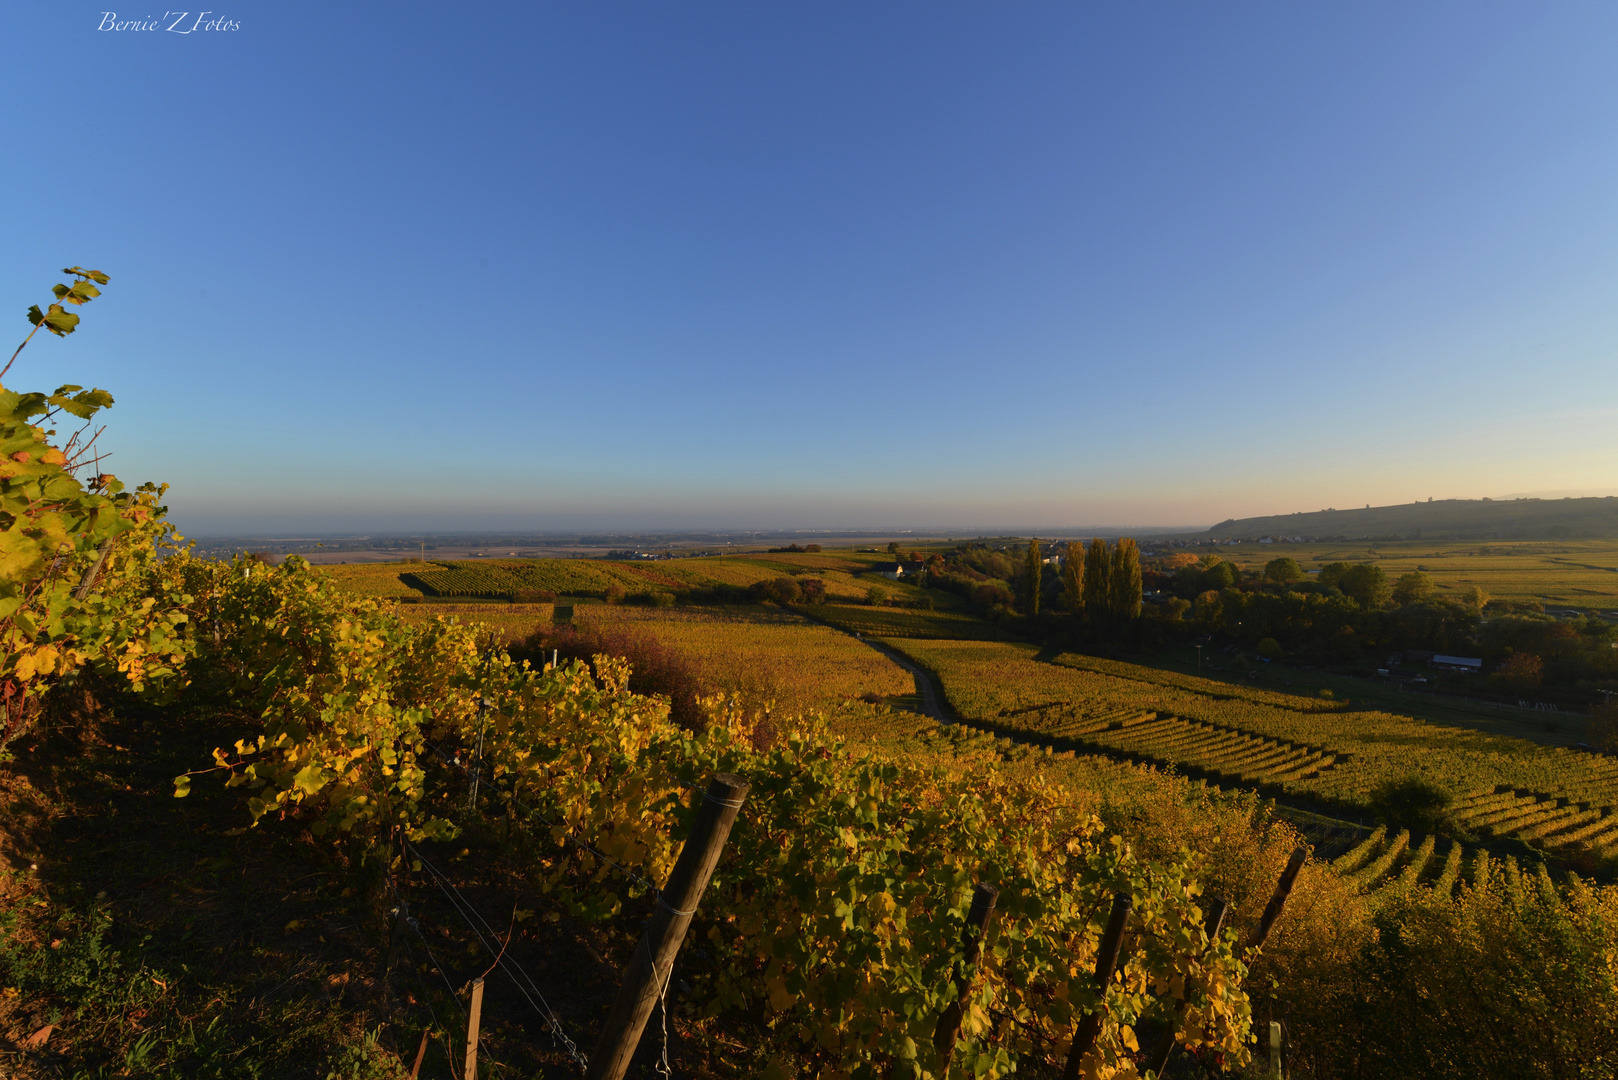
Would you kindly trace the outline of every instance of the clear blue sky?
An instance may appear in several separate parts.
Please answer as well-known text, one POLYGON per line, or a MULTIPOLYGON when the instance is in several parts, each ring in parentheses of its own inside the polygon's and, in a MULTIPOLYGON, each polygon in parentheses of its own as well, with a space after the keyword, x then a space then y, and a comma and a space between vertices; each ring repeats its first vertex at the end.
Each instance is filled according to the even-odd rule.
POLYGON ((106 387, 118 398, 105 438, 122 479, 171 481, 175 519, 189 533, 393 530, 1209 523, 1233 515, 1553 489, 1618 490, 1618 7, 1611 4, 805 3, 346 4, 217 0, 235 31, 99 30, 112 6, 120 22, 162 16, 161 8, 65 1, 12 10, 1 82, 6 156, 0 292, 20 318, 71 262, 106 270, 113 281, 73 339, 36 341, 7 382, 22 389, 69 381, 106 387))

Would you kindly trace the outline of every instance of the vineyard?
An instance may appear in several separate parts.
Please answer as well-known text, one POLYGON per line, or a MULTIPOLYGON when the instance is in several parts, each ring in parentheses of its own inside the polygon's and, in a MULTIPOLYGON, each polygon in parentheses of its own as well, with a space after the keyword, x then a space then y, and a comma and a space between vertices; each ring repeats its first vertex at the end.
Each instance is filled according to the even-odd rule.
POLYGON ((814 623, 793 612, 771 607, 663 610, 589 604, 576 609, 575 619, 633 628, 649 633, 690 659, 704 684, 716 691, 737 694, 755 708, 770 704, 773 711, 787 716, 815 712, 832 714, 863 697, 912 701, 916 689, 912 677, 885 656, 832 629, 814 623))
POLYGON ((848 632, 874 637, 888 637, 998 640, 1004 633, 991 624, 959 612, 920 610, 868 605, 829 604, 815 610, 814 616, 848 632))
POLYGON ((334 565, 317 569, 349 592, 378 597, 504 598, 534 592, 550 592, 558 596, 603 598, 614 588, 631 595, 662 592, 677 596, 722 587, 740 589, 785 577, 821 580, 830 599, 847 603, 864 602, 868 589, 876 583, 897 600, 914 601, 925 595, 918 588, 868 573, 871 560, 865 557, 790 553, 756 557, 735 556, 632 562, 585 559, 479 559, 334 565))
POLYGON ((474 624, 491 632, 497 641, 508 643, 527 637, 537 629, 553 623, 555 606, 547 603, 477 604, 434 603, 417 605, 400 605, 397 614, 402 621, 417 625, 425 625, 441 617, 474 624))
POLYGON ((420 598, 423 594, 422 590, 406 583, 401 578, 402 574, 426 568, 422 562, 382 562, 378 563, 349 563, 323 567, 319 570, 345 591, 357 595, 380 598, 420 598))
MULTIPOLYGON (((1618 888, 1590 884, 1574 866, 1609 874, 1618 851, 1618 760, 1004 640, 933 594, 872 578, 877 557, 797 554, 664 561, 480 560, 325 568, 197 559, 164 521, 163 488, 81 478, 87 448, 42 426, 63 414, 90 420, 111 396, 66 385, 52 395, 0 392, 12 454, 0 479, 7 525, 0 799, 0 1013, 8 1074, 28 1079, 127 1076, 353 1080, 639 1074, 851 1080, 989 1080, 1023 1074, 1126 1080, 1248 1074, 1262 1033, 1284 1036, 1289 1074, 1331 1079, 1618 1076, 1618 888), (620 653, 597 649, 561 664, 498 645, 546 627, 591 643, 587 629, 650 635, 699 674, 701 714, 677 723, 674 698, 636 693, 620 653), (794 612, 779 604, 673 609, 673 595, 714 600, 779 577, 822 579, 832 599, 929 599, 944 611, 835 603, 794 612), (549 604, 462 603, 538 592, 577 597, 645 596, 649 607, 577 604, 567 630, 549 604), (863 635, 930 671, 964 723, 943 725, 914 711, 933 693, 863 635), (1369 830, 1295 804, 1382 814, 1390 823, 1369 830)), ((75 267, 33 324, 65 337, 107 276, 75 267)))
POLYGON ((1372 712, 1086 657, 1064 656, 1054 662, 1038 658, 1038 648, 1021 644, 893 639, 890 643, 938 676, 951 706, 965 719, 996 730, 1192 769, 1225 782, 1254 784, 1356 810, 1367 808, 1379 787, 1415 775, 1452 794, 1462 826, 1555 848, 1577 844, 1613 855, 1616 835, 1601 823, 1618 824, 1618 760, 1372 712), (1516 813, 1496 791, 1536 792, 1509 798, 1533 804, 1516 813))

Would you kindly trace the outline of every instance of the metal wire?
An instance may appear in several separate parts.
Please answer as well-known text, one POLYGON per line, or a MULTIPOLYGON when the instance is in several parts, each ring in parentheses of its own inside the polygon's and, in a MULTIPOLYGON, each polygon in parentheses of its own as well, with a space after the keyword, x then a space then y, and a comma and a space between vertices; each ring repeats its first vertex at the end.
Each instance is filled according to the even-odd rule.
MULTIPOLYGON (((466 1007, 462 1005, 454 988, 442 966, 437 960, 420 928, 417 919, 407 918, 406 923, 417 935, 421 942, 429 960, 444 982, 451 1001, 453 1001, 464 1019, 467 1015, 466 1007)), ((494 1058, 480 1032, 478 1044, 483 1054, 492 1066, 499 1072, 504 1067, 494 1058)), ((453 1055, 454 1046, 452 1037, 446 1029, 446 1040, 450 1054, 450 1066, 452 1077, 454 1072, 453 1055)), ((415 958, 406 938, 405 944, 413 962, 415 958)))
MULTIPOLYGON (((674 916, 693 916, 697 909, 682 910, 673 908, 664 898, 662 890, 640 875, 607 856, 594 846, 523 802, 513 791, 508 795, 514 805, 636 883, 652 892, 657 904, 674 916)), ((546 1022, 553 1036, 581 1068, 587 1069, 587 1059, 563 1031, 559 1020, 527 975, 519 968, 509 970, 501 960, 496 963, 503 969, 546 1022), (523 985, 524 980, 533 993, 531 998, 523 985)), ((492 937, 498 942, 498 935, 452 884, 423 857, 418 849, 407 841, 406 846, 429 871, 483 946, 498 955, 466 915, 468 910, 492 937)), ((669 1060, 667 992, 673 969, 672 963, 667 976, 660 980, 659 1006, 662 1040, 661 1055, 653 1068, 666 1080, 672 1080, 673 1073, 669 1060)), ((425 744, 445 764, 457 769, 472 780, 474 796, 481 778, 482 736, 481 731, 474 771, 430 742, 425 744)), ((718 799, 694 785, 681 783, 682 787, 701 792, 704 800, 724 807, 740 809, 744 801, 718 799)))
POLYGON ((587 1068, 587 1059, 565 1032, 559 1018, 536 986, 523 969, 506 960, 498 948, 499 936, 447 878, 432 865, 413 844, 406 841, 405 846, 431 875, 482 946, 497 957, 496 966, 504 971, 549 1027, 555 1043, 566 1051, 581 1068, 587 1068), (473 919, 484 928, 481 932, 473 919), (484 937, 486 931, 493 943, 484 937))
MULTIPOLYGON (((438 1021, 435 1010, 432 1005, 425 981, 422 978, 418 967, 419 963, 407 936, 400 939, 409 957, 412 972, 422 993, 422 1000, 428 1010, 433 1030, 441 1032, 446 1040, 446 1047, 451 1061, 452 1079, 453 1080, 453 1042, 449 1030, 438 1021)), ((451 997, 459 1004, 452 992, 451 997)))

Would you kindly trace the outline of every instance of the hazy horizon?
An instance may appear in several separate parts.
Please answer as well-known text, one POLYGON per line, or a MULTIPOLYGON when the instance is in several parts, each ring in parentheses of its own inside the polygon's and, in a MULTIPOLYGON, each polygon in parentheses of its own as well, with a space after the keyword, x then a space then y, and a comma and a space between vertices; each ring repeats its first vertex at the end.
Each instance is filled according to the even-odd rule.
POLYGON ((73 1, 33 11, 28 43, 0 75, 13 158, 0 290, 16 321, 75 262, 113 276, 70 340, 35 340, 7 379, 18 390, 100 385, 118 399, 101 444, 124 482, 169 481, 174 519, 184 534, 389 530, 857 527, 876 522, 1117 522, 1139 527, 1516 491, 1605 489, 1618 456, 1618 224, 1608 180, 1618 164, 1618 74, 1609 56, 1618 10, 1608 5, 1129 6, 496 4, 462 19, 287 1, 214 12, 224 31, 108 30, 104 9, 73 1), (64 70, 95 72, 93 94, 41 142, 64 70))
MULTIPOLYGON (((1059 536, 1075 534, 1110 533, 1138 529, 1163 534, 1206 531, 1224 520, 1285 515, 1326 509, 1347 510, 1364 508, 1362 504, 1223 515, 1216 519, 1199 522, 1090 521, 1076 524, 1009 520, 974 522, 883 521, 762 524, 740 518, 728 521, 700 517, 674 523, 643 519, 631 513, 610 518, 580 517, 570 524, 534 524, 531 518, 515 517, 504 523, 469 523, 464 519, 443 519, 435 526, 391 523, 373 528, 325 529, 314 527, 300 529, 281 521, 281 527, 263 530, 239 529, 190 529, 185 534, 197 539, 216 540, 239 538, 290 539, 396 538, 426 536, 466 537, 516 535, 566 537, 592 533, 655 536, 665 534, 702 534, 738 535, 753 532, 766 535, 901 535, 905 533, 932 536, 1059 536)), ((1434 501, 1490 498, 1497 501, 1618 496, 1618 488, 1575 491, 1551 490, 1492 496, 1439 496, 1434 501)), ((1371 503, 1373 509, 1404 503, 1371 503)))

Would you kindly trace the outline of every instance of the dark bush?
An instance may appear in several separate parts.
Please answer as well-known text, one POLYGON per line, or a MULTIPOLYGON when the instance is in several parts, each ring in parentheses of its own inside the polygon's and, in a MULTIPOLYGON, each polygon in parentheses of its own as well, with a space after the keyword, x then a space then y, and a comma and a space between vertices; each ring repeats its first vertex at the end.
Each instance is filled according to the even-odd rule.
POLYGON ((563 665, 577 659, 589 664, 596 654, 625 657, 631 665, 630 689, 636 693, 666 695, 671 703, 671 716, 678 723, 691 730, 699 730, 705 720, 696 700, 704 691, 695 668, 685 657, 650 634, 631 627, 604 626, 591 621, 543 627, 527 638, 511 646, 509 651, 514 660, 526 660, 537 669, 550 662, 553 649, 563 665))
POLYGON ((1385 782, 1372 792, 1369 802, 1371 809, 1383 823, 1396 827, 1403 827, 1422 832, 1446 832, 1451 824, 1448 808, 1452 801, 1452 794, 1423 777, 1411 775, 1402 778, 1385 782))

